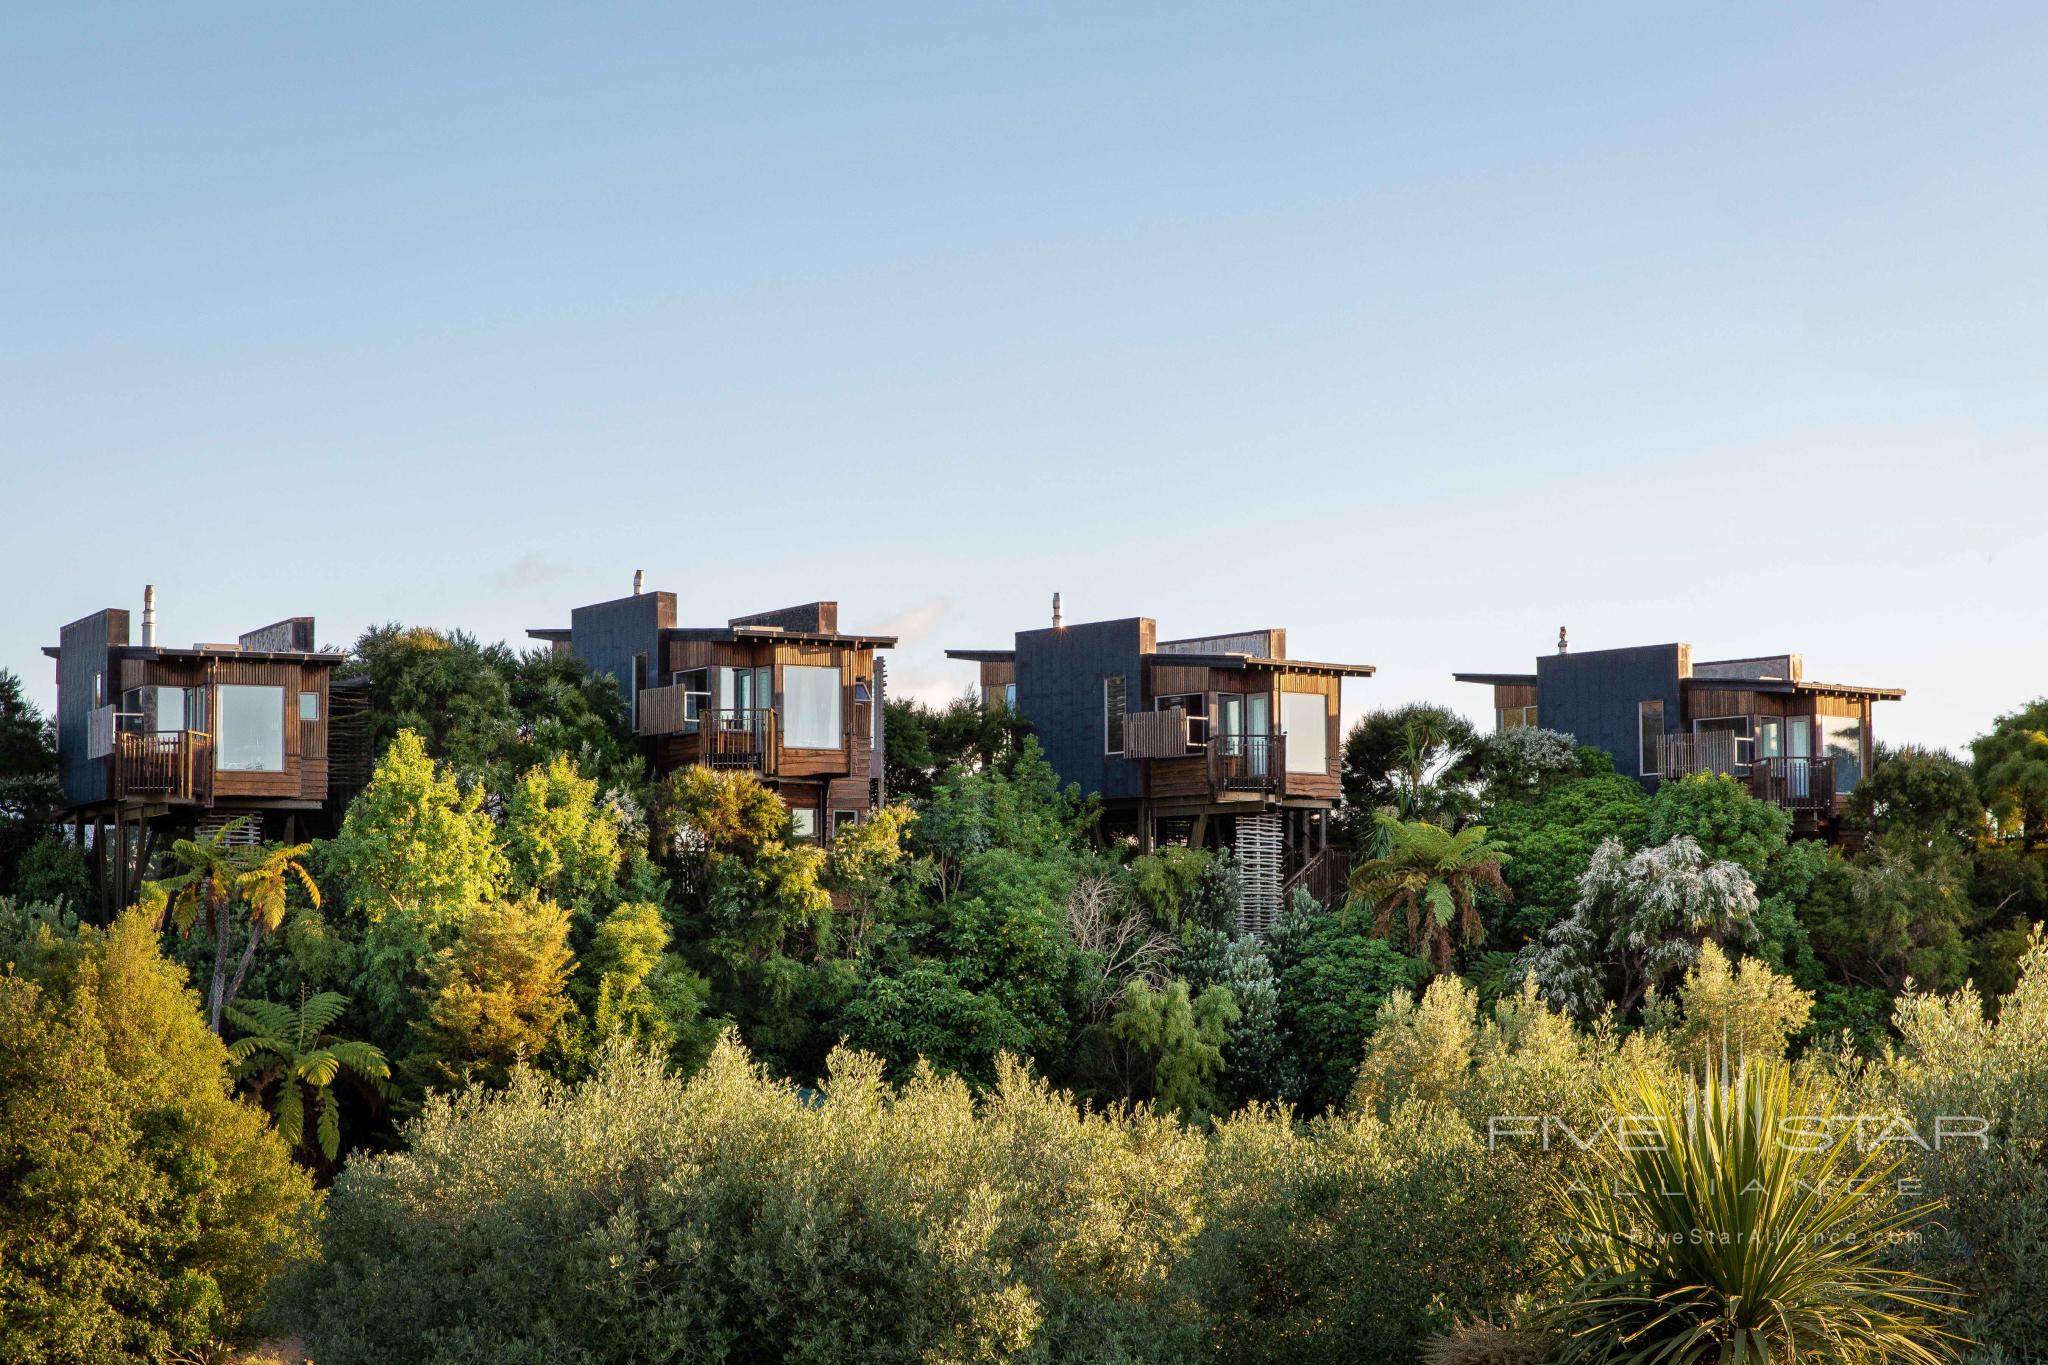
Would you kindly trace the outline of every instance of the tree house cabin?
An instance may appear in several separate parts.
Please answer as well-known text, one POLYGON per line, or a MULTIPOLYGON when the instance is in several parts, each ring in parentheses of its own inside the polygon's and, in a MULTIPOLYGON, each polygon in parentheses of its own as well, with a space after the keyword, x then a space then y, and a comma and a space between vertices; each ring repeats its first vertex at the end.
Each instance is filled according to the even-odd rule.
POLYGON ((721 627, 678 627, 674 593, 641 591, 637 574, 634 595, 572 610, 570 626, 528 632, 614 680, 658 774, 693 765, 753 773, 788 804, 799 837, 829 843, 836 829, 862 820, 882 799, 885 668, 878 652, 896 645, 894 637, 841 633, 836 602, 823 601, 731 619, 721 627))
POLYGON ((1727 774, 1746 782, 1754 794, 1791 812, 1797 832, 1816 837, 1837 837, 1840 812, 1873 759, 1873 704, 1903 698, 1901 688, 1815 682, 1805 678, 1800 654, 1696 661, 1685 643, 1570 653, 1562 630, 1557 654, 1539 657, 1533 674, 1455 673, 1455 680, 1491 687, 1497 729, 1537 725, 1567 733, 1612 755, 1618 772, 1637 778, 1652 791, 1661 780, 1705 772, 1727 774))
POLYGON ((1371 676, 1371 665, 1323 663, 1288 658, 1282 629, 1159 641, 1154 620, 1144 617, 1064 625, 1056 609, 1054 627, 1017 633, 1011 650, 948 650, 949 657, 977 664, 984 702, 1010 706, 1029 725, 1060 780, 1102 800, 1104 828, 1129 834, 1147 851, 1165 841, 1235 851, 1245 876, 1244 927, 1263 933, 1298 885, 1327 901, 1337 895, 1342 870, 1329 851, 1329 819, 1339 803, 1341 681, 1371 676))
POLYGON ((294 839, 330 828, 330 717, 333 671, 343 656, 316 649, 312 617, 293 617, 242 635, 235 644, 200 643, 184 648, 157 644, 153 588, 146 590, 140 641, 131 640, 129 612, 110 607, 62 627, 59 644, 43 651, 56 662, 59 778, 65 807, 99 874, 103 910, 118 909, 135 896, 155 841, 178 831, 211 830, 247 815, 239 837, 294 839))

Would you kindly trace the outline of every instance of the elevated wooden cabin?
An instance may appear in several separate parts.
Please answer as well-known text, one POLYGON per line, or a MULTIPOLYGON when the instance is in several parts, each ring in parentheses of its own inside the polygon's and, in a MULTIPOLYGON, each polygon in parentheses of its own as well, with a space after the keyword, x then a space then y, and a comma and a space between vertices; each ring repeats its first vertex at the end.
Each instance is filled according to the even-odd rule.
POLYGON ((1065 625, 1056 614, 1053 628, 1019 632, 1011 650, 949 649, 948 657, 976 663, 985 702, 1011 706, 1030 726, 1060 780, 1101 798, 1106 828, 1127 831, 1148 851, 1164 841, 1235 850, 1244 870, 1247 928, 1263 932, 1298 885, 1327 900, 1335 897, 1341 870, 1329 852, 1329 818, 1341 800, 1341 681, 1372 675, 1373 666, 1291 659, 1282 628, 1160 641, 1152 617, 1065 625))
POLYGON ((570 627, 529 631, 616 681, 657 773, 694 765, 754 773, 789 805, 799 837, 829 842, 837 829, 862 820, 882 799, 885 671, 878 652, 896 645, 894 637, 840 632, 836 602, 822 601, 730 619, 722 626, 678 626, 674 593, 641 591, 637 575, 635 595, 572 610, 570 627))
POLYGON ((330 828, 330 720, 335 693, 331 675, 342 656, 316 648, 313 617, 293 617, 242 635, 234 642, 171 646, 157 643, 153 587, 147 589, 139 639, 132 639, 129 612, 107 608, 62 627, 58 644, 43 651, 56 662, 59 779, 67 811, 99 870, 103 909, 118 908, 135 896, 153 847, 174 832, 213 829, 245 816, 239 837, 293 839, 330 828))
POLYGON ((1753 793, 1790 811, 1798 833, 1831 838, 1840 834, 1839 816, 1874 755, 1874 703, 1902 699, 1901 688, 1812 681, 1804 676, 1801 655, 1785 654, 1698 661, 1684 642, 1572 653, 1562 630, 1557 654, 1539 657, 1534 673, 1455 673, 1455 680, 1491 687, 1497 728, 1537 725, 1568 733, 1611 754, 1618 772, 1637 778, 1653 791, 1661 780, 1703 772, 1723 773, 1747 781, 1753 793))

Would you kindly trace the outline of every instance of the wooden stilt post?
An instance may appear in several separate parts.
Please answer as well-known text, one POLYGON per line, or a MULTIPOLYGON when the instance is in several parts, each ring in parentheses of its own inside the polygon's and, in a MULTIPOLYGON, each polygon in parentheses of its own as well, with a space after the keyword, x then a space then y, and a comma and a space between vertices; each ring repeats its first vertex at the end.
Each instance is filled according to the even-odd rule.
POLYGON ((124 812, 116 810, 117 833, 115 871, 115 898, 107 919, 109 923, 123 909, 132 902, 129 890, 130 878, 130 845, 129 822, 124 812))

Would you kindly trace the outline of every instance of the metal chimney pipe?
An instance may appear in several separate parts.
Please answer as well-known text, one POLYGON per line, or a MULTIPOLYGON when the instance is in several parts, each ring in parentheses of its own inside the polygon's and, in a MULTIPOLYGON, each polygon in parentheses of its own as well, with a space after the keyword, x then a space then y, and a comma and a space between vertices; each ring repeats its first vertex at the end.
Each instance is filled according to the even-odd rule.
POLYGON ((1567 654, 1569 650, 1567 632, 1565 626, 1560 626, 1558 635, 1557 654, 1562 655, 1567 654))
POLYGON ((644 588, 644 570, 636 569, 633 578, 633 595, 642 595, 644 588))
POLYGON ((1061 594, 1056 591, 1053 595, 1053 605, 1052 624, 1055 629, 1063 628, 1063 615, 1061 594))
POLYGON ((146 647, 153 647, 156 642, 155 591, 154 585, 145 585, 141 630, 141 643, 146 647))

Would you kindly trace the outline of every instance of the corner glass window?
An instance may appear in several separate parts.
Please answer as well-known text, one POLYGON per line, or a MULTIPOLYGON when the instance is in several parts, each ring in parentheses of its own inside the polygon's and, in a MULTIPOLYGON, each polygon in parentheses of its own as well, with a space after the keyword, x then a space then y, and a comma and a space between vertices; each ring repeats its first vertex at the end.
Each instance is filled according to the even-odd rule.
POLYGON ((811 666, 784 666, 783 673, 782 744, 789 748, 834 749, 842 745, 840 671, 835 667, 811 666))
POLYGON ((1126 680, 1123 675, 1105 677, 1103 706, 1104 724, 1104 751, 1106 755, 1121 755, 1125 752, 1126 680))
POLYGON ((1834 791, 1844 795, 1852 792, 1861 779, 1863 763, 1863 729, 1859 718, 1825 716, 1819 718, 1822 755, 1832 759, 1834 768, 1834 791))
POLYGON ((806 807, 791 809, 793 836, 799 840, 814 840, 817 835, 817 814, 814 809, 806 807))
POLYGON ((284 772, 284 687, 222 684, 218 688, 218 730, 216 738, 216 770, 227 772, 284 772))
POLYGON ((1281 697, 1281 720, 1285 738, 1285 770, 1290 773, 1322 774, 1328 771, 1327 702, 1322 693, 1282 692, 1281 697))
POLYGON ((298 697, 298 709, 300 721, 317 722, 320 718, 319 694, 315 692, 299 692, 298 697))

